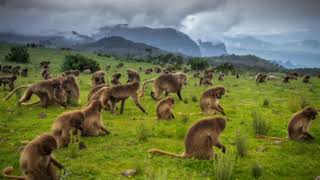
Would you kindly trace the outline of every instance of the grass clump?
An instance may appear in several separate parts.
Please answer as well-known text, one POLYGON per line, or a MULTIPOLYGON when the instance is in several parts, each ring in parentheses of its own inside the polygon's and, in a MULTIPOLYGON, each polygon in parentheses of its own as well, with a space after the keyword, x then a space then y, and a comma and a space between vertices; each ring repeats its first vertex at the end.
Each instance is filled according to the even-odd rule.
POLYGON ((253 125, 254 131, 256 135, 266 135, 268 132, 270 128, 269 129, 269 125, 268 123, 262 116, 258 111, 254 110, 252 111, 253 125))
POLYGON ((236 134, 236 136, 235 143, 238 154, 242 157, 244 157, 247 153, 248 152, 247 137, 246 136, 242 134, 238 131, 236 134))
POLYGON ((261 165, 257 163, 255 163, 252 167, 252 176, 257 179, 261 177, 263 173, 263 169, 261 165))
POLYGON ((191 99, 193 102, 197 102, 198 100, 196 96, 194 94, 191 99))
POLYGON ((225 153, 227 154, 221 154, 217 155, 217 158, 214 163, 214 167, 215 177, 216 180, 227 180, 231 179, 232 174, 234 166, 234 155, 230 153, 225 153))
POLYGON ((262 106, 266 108, 269 107, 270 103, 268 99, 264 99, 262 105, 262 106))
POLYGON ((290 111, 294 113, 307 106, 310 105, 309 101, 303 96, 302 96, 293 95, 288 98, 288 107, 290 110, 290 111))
POLYGON ((144 123, 140 123, 138 127, 136 129, 137 140, 140 142, 144 142, 147 141, 151 134, 150 129, 148 129, 148 128, 144 123))

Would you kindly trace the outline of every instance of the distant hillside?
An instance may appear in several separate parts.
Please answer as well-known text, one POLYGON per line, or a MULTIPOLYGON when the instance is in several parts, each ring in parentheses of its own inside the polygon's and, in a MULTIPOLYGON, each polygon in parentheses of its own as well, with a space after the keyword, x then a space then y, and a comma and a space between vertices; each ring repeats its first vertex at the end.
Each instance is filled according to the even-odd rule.
POLYGON ((136 43, 126 39, 122 37, 115 36, 111 36, 113 37, 104 38, 92 43, 84 44, 74 47, 75 50, 94 52, 96 52, 108 54, 116 56, 144 57, 149 55, 149 52, 146 51, 146 48, 150 50, 151 55, 158 55, 165 52, 157 48, 147 45, 143 43, 136 43))
POLYGON ((118 25, 116 26, 107 26, 100 28, 99 32, 93 35, 94 38, 99 38, 113 36, 120 36, 125 38, 134 42, 138 42, 147 44, 151 46, 159 48, 165 50, 169 52, 178 52, 190 56, 201 56, 200 50, 197 44, 187 35, 183 33, 172 28, 160 28, 138 27, 130 27, 127 25, 118 25))
POLYGON ((211 42, 204 42, 200 40, 199 41, 199 46, 201 51, 202 57, 206 57, 219 56, 227 54, 227 51, 224 43, 220 43, 214 44, 211 42))
POLYGON ((229 63, 236 67, 238 69, 242 71, 266 72, 276 72, 283 71, 286 69, 285 68, 279 65, 253 55, 222 55, 224 56, 211 57, 205 58, 208 62, 210 64, 214 66, 217 66, 225 63, 229 63))

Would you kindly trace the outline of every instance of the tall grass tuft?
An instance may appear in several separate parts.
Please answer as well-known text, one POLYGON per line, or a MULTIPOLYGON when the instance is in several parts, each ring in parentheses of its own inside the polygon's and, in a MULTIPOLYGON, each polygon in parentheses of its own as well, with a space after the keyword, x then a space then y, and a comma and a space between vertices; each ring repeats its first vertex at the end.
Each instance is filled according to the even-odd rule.
POLYGON ((255 163, 252 167, 252 176, 257 179, 261 177, 263 173, 263 169, 261 165, 257 163, 255 163))
POLYGON ((224 154, 219 154, 217 155, 217 159, 215 160, 214 165, 215 179, 218 180, 227 180, 231 179, 232 174, 234 166, 234 159, 235 159, 233 154, 231 153, 228 153, 224 154))
POLYGON ((309 101, 303 96, 293 95, 288 98, 288 107, 290 110, 290 111, 294 113, 307 106, 310 104, 309 101))
POLYGON ((268 123, 262 116, 258 111, 254 110, 252 112, 253 123, 253 127, 256 135, 266 135, 268 132, 270 128, 268 123))
POLYGON ((239 132, 241 131, 237 131, 236 136, 235 143, 238 154, 242 157, 243 157, 247 154, 248 150, 248 148, 247 137, 241 133, 239 132))
POLYGON ((143 123, 140 123, 138 127, 136 129, 136 133, 138 141, 141 142, 147 141, 151 134, 151 132, 149 128, 143 123))
POLYGON ((268 99, 265 98, 263 101, 262 106, 266 108, 269 107, 270 103, 268 99))
POLYGON ((196 96, 194 94, 191 99, 192 99, 193 102, 197 102, 198 100, 196 96))

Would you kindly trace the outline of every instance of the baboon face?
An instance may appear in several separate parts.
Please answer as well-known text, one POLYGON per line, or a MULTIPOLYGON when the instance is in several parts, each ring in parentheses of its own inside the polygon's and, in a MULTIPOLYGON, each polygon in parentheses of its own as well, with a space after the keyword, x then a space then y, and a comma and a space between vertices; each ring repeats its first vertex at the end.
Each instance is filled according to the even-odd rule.
POLYGON ((121 77, 121 73, 116 73, 111 76, 118 79, 121 77))
POLYGON ((167 102, 169 102, 172 106, 175 102, 174 101, 174 98, 170 97, 168 97, 167 102))
POLYGON ((225 93, 225 88, 223 87, 218 87, 218 89, 217 87, 215 91, 212 92, 214 92, 213 96, 217 97, 219 99, 223 98, 222 97, 225 93))
POLYGON ((75 79, 74 76, 68 76, 64 78, 63 78, 62 82, 61 86, 62 84, 62 88, 67 89, 69 89, 67 88, 71 86, 70 85, 75 83, 75 79))
POLYGON ((307 117, 312 120, 315 120, 317 115, 318 115, 318 111, 316 109, 311 107, 308 107, 303 110, 303 114, 306 118, 307 117))
POLYGON ((40 143, 39 144, 39 150, 41 154, 46 155, 50 155, 54 149, 55 150, 57 147, 57 143, 55 139, 52 135, 43 135, 40 143))

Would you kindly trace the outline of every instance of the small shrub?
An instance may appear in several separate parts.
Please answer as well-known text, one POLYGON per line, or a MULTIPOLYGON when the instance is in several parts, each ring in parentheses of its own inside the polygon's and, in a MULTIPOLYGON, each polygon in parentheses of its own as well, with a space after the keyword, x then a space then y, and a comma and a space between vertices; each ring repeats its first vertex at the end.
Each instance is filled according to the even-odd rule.
POLYGON ((247 153, 248 149, 247 142, 247 137, 239 132, 237 132, 236 135, 235 143, 238 154, 242 157, 244 157, 247 153))
POLYGON ((63 63, 62 64, 62 71, 71 70, 78 70, 82 72, 87 69, 90 69, 91 72, 94 72, 100 69, 99 66, 98 62, 89 58, 86 57, 80 54, 73 55, 69 54, 70 55, 66 55, 63 63))
POLYGON ((267 134, 269 130, 269 126, 267 121, 263 118, 259 112, 255 110, 253 110, 252 113, 253 122, 253 126, 256 136, 257 134, 261 135, 265 135, 267 134))
POLYGON ((264 99, 263 102, 262 106, 265 107, 269 107, 270 103, 268 99, 264 99))
POLYGON ((232 174, 234 166, 234 155, 230 153, 225 153, 227 154, 219 154, 217 155, 217 159, 215 160, 214 165, 215 179, 218 180, 226 180, 231 179, 232 174))
POLYGON ((261 177, 263 173, 263 169, 261 165, 257 163, 255 163, 252 168, 252 176, 255 178, 260 178, 261 177))
POLYGON ((186 99, 183 100, 184 104, 188 104, 188 100, 186 99))
POLYGON ((197 102, 198 100, 196 96, 194 94, 191 99, 192 99, 193 102, 197 102))
POLYGON ((147 141, 151 134, 150 130, 147 127, 144 123, 140 123, 140 124, 136 129, 136 133, 138 141, 141 142, 147 141))
POLYGON ((29 55, 27 47, 18 46, 16 47, 11 47, 10 52, 5 56, 5 60, 7 61, 21 63, 28 63, 30 59, 30 55, 29 55))

